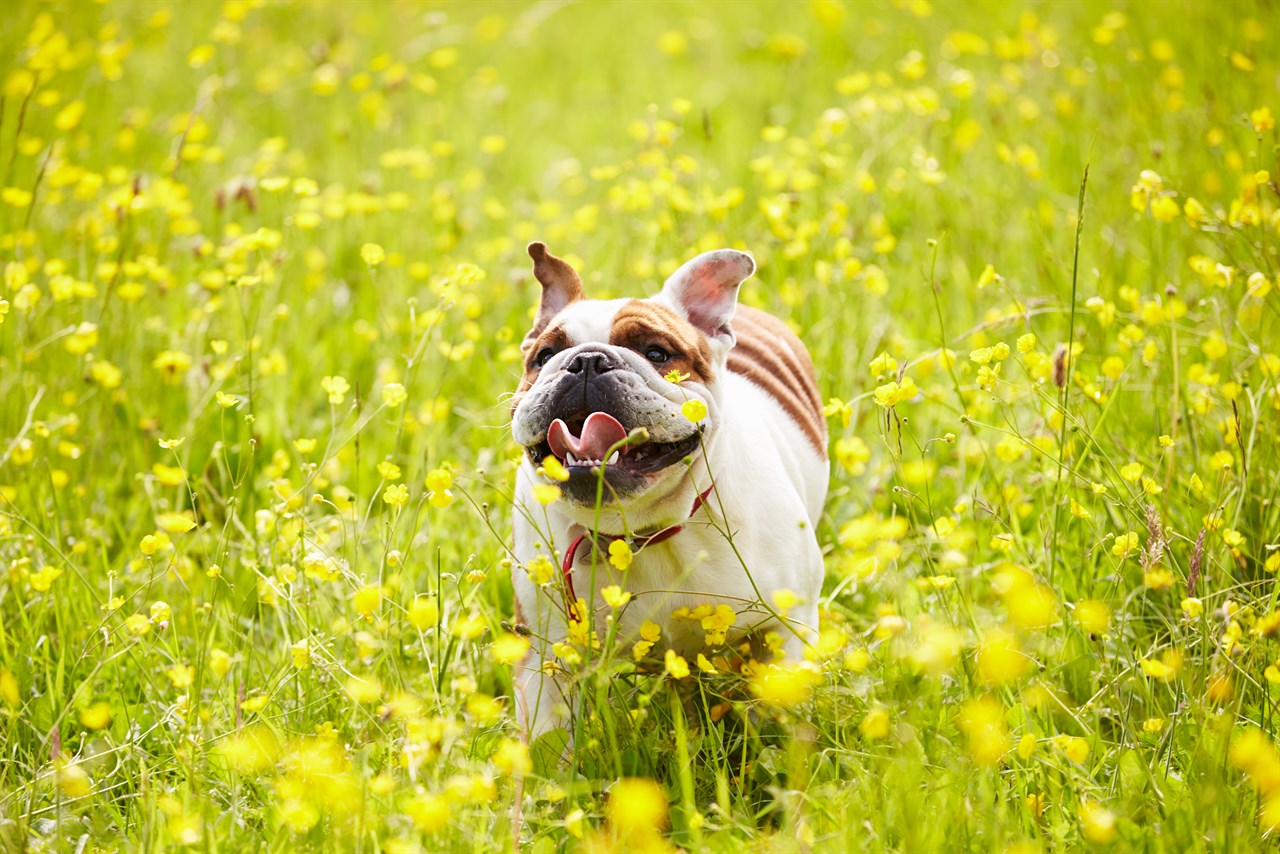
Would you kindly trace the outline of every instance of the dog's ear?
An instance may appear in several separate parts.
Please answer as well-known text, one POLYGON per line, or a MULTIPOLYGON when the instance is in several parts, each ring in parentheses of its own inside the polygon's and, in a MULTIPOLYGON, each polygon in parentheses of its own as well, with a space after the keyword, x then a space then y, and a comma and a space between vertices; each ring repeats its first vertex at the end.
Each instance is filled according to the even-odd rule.
POLYGON ((568 305, 584 297, 580 276, 569 264, 548 252, 544 242, 531 242, 526 249, 534 262, 533 272, 542 287, 538 309, 533 326, 524 339, 521 349, 527 349, 549 324, 552 318, 568 305))
POLYGON ((730 324, 734 313, 740 284, 754 273, 756 266, 752 257, 746 253, 729 249, 721 249, 701 254, 678 268, 665 283, 662 295, 672 306, 681 311, 692 324, 710 338, 731 345, 734 340, 730 324))

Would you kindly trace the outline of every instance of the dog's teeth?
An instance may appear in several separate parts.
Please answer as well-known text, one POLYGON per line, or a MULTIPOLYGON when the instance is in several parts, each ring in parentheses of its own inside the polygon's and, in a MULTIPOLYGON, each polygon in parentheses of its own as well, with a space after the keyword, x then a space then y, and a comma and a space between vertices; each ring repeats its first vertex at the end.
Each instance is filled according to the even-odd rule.
POLYGON ((620 455, 619 451, 615 450, 610 456, 607 461, 610 466, 617 463, 620 455))
POLYGON ((565 462, 569 465, 577 464, 578 461, 573 453, 567 451, 565 457, 565 462))

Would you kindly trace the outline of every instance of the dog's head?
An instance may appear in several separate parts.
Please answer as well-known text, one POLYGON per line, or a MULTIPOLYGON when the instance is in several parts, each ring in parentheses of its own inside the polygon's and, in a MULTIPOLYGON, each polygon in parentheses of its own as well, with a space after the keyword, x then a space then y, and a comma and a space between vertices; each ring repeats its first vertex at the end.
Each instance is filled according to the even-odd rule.
POLYGON ((603 504, 629 510, 670 495, 685 478, 689 466, 709 449, 721 420, 716 384, 734 342, 731 326, 739 285, 755 271, 754 260, 746 253, 725 249, 705 253, 682 265, 666 282, 660 294, 648 299, 593 300, 585 298, 580 278, 570 265, 547 252, 545 244, 534 242, 528 248, 542 292, 536 318, 523 343, 524 374, 513 403, 512 432, 533 467, 554 455, 570 473, 562 489, 572 506, 594 507, 603 470, 603 504), (707 415, 696 423, 686 415, 685 403, 700 400, 707 415))

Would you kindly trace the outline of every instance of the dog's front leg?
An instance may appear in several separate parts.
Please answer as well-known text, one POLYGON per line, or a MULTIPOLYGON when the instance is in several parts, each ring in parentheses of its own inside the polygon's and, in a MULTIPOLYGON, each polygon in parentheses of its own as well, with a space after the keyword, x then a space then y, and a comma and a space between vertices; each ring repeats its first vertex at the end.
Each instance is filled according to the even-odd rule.
POLYGON ((515 682, 517 721, 528 741, 532 742, 545 733, 557 727, 567 727, 569 719, 569 708, 566 696, 557 678, 546 673, 541 656, 535 651, 530 654, 527 659, 518 666, 515 682))

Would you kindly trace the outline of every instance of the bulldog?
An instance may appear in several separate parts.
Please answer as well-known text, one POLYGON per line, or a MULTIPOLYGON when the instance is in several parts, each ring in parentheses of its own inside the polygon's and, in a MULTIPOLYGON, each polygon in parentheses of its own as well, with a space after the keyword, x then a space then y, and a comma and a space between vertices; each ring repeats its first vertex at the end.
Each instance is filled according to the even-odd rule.
MULTIPOLYGON (((739 285, 756 271, 751 255, 726 248, 702 254, 681 266, 651 299, 587 299, 576 271, 538 241, 527 247, 542 291, 533 326, 523 340, 524 373, 512 402, 511 430, 524 455, 517 475, 512 575, 517 621, 532 640, 531 654, 517 671, 517 719, 531 739, 568 720, 568 684, 551 646, 566 640, 613 632, 620 643, 636 641, 646 621, 659 626, 656 650, 673 649, 692 663, 700 651, 713 658, 707 639, 736 647, 748 641, 764 660, 798 661, 816 632, 823 561, 815 531, 828 486, 826 426, 811 360, 804 346, 783 322, 764 312, 736 304, 739 285), (618 590, 609 590, 612 605, 600 593, 614 584, 631 596, 620 608, 618 590), (713 608, 710 633, 698 616, 713 608)), ((653 641, 653 627, 646 626, 644 640, 653 641)))

